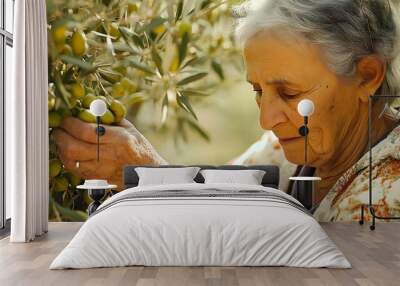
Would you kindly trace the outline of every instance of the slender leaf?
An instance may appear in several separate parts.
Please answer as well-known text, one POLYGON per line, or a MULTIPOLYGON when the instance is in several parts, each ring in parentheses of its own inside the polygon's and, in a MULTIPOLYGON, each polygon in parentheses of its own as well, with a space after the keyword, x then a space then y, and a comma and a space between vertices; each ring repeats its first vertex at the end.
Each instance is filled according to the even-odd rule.
POLYGON ((180 106, 185 110, 191 114, 197 121, 198 119, 189 101, 189 98, 187 96, 183 95, 178 92, 177 93, 177 101, 180 106))
POLYGON ((64 207, 59 204, 52 198, 50 198, 51 202, 58 212, 63 219, 64 222, 65 220, 74 222, 79 221, 83 221, 87 220, 88 217, 87 214, 82 211, 74 210, 64 207))
POLYGON ((69 100, 71 97, 71 95, 66 89, 62 82, 61 78, 59 74, 57 74, 55 78, 55 82, 56 90, 61 96, 63 100, 70 110, 72 107, 69 100))
POLYGON ((120 52, 128 52, 135 55, 139 54, 137 52, 137 51, 132 49, 127 43, 120 41, 119 42, 115 42, 113 43, 114 49, 115 51, 120 52))
POLYGON ((131 30, 125 27, 119 26, 118 28, 121 34, 126 41, 129 41, 134 34, 135 33, 131 30))
POLYGON ((137 61, 131 58, 128 59, 131 65, 137 69, 138 69, 145 72, 150 74, 155 75, 155 72, 149 67, 145 64, 137 61))
POLYGON ((74 69, 72 66, 63 74, 62 79, 63 83, 70 84, 75 82, 76 80, 74 78, 74 69))
POLYGON ((135 44, 136 45, 141 48, 143 49, 145 47, 143 37, 140 36, 135 33, 134 35, 133 33, 132 39, 135 44))
POLYGON ((115 52, 114 47, 112 42, 111 37, 107 37, 106 41, 107 45, 106 45, 108 50, 112 56, 115 56, 115 52))
POLYGON ((139 54, 139 52, 134 45, 135 44, 140 47, 142 47, 142 43, 140 41, 139 45, 136 41, 137 41, 137 35, 131 30, 125 27, 123 27, 119 26, 118 28, 122 36, 125 41, 135 54, 139 54))
POLYGON ((144 33, 142 32, 150 33, 154 28, 158 27, 163 24, 167 21, 165 18, 159 17, 155 17, 157 18, 152 19, 150 23, 146 25, 144 25, 140 30, 139 28, 139 33, 144 33))
POLYGON ((178 49, 179 61, 179 65, 181 65, 186 56, 187 52, 188 45, 190 38, 189 33, 187 32, 185 32, 183 36, 180 44, 179 45, 178 49))
POLYGON ((210 141, 210 138, 206 131, 205 131, 195 122, 191 120, 187 119, 184 121, 195 131, 203 138, 207 141, 210 141))
POLYGON ((92 72, 96 69, 91 63, 87 62, 75 57, 66 55, 62 55, 61 54, 60 59, 66 63, 72 64, 77 66, 87 72, 92 72))
POLYGON ((102 78, 112 84, 114 84, 118 82, 122 79, 122 75, 116 72, 108 70, 99 69, 98 73, 101 77, 102 78))
POLYGON ((202 72, 185 78, 177 83, 178 86, 180 86, 188 84, 201 79, 208 75, 208 73, 202 72))
POLYGON ((203 92, 203 91, 192 89, 186 89, 184 90, 180 90, 180 92, 182 95, 189 96, 208 96, 211 94, 207 93, 203 92))
POLYGON ((163 75, 164 73, 162 65, 162 60, 158 52, 157 51, 155 46, 152 46, 151 53, 152 51, 152 57, 160 74, 163 75))
POLYGON ((168 114, 168 92, 164 97, 162 104, 161 110, 162 109, 161 113, 162 113, 161 123, 164 124, 166 121, 168 114))
MULTIPOLYGON (((97 36, 105 38, 110 37, 110 36, 104 33, 102 33, 95 31, 93 31, 89 32, 97 36)), ((115 39, 114 37, 111 38, 115 39)))
POLYGON ((183 9, 184 1, 182 0, 180 0, 178 4, 175 18, 175 22, 176 22, 181 18, 183 9))
POLYGON ((211 64, 212 68, 217 74, 220 78, 222 80, 226 79, 225 78, 224 73, 222 67, 217 61, 213 60, 212 60, 211 64))
POLYGON ((199 65, 204 63, 209 59, 206 56, 202 57, 198 57, 197 56, 193 57, 194 58, 188 60, 187 62, 183 64, 182 69, 188 66, 194 66, 199 65))

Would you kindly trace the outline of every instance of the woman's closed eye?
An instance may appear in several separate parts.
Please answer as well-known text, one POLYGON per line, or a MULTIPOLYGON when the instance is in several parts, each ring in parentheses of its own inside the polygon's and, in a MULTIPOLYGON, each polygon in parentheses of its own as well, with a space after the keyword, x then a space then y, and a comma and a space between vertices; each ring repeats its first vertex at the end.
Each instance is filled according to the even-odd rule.
MULTIPOLYGON (((293 91, 295 90, 278 89, 278 93, 281 98, 284 99, 293 99, 300 95, 301 93, 302 92, 293 91)), ((253 89, 254 92, 255 90, 257 98, 258 97, 261 97, 263 93, 262 89, 254 88, 253 89)))
POLYGON ((278 88, 278 92, 280 96, 284 99, 289 99, 287 100, 294 99, 298 96, 302 94, 302 92, 297 91, 289 89, 283 88, 278 88))

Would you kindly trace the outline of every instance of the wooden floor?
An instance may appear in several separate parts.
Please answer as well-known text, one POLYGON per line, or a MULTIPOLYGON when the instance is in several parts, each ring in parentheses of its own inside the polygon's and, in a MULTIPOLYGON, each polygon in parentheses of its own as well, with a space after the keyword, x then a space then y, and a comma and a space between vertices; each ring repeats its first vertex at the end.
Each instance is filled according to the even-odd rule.
POLYGON ((371 232, 366 225, 362 226, 355 224, 324 224, 323 227, 344 253, 352 264, 353 268, 348 270, 334 269, 311 269, 280 267, 137 267, 109 268, 78 270, 48 270, 49 264, 79 229, 82 223, 50 223, 48 234, 29 244, 10 244, 8 237, 0 241, 0 286, 35 285, 75 286, 100 285, 130 285, 143 286, 164 285, 168 286, 193 285, 259 286, 264 285, 380 285, 385 286, 400 285, 400 223, 379 223, 375 231, 371 232))

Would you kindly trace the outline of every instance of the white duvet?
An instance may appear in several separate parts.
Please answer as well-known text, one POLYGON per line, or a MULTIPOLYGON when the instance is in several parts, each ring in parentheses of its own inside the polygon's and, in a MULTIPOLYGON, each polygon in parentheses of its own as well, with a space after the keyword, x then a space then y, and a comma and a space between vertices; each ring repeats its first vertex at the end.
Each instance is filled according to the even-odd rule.
POLYGON ((108 199, 99 207, 100 211, 85 222, 72 240, 50 265, 50 269, 106 267, 135 265, 156 266, 280 266, 350 268, 350 264, 313 217, 291 205, 272 200, 265 200, 261 198, 209 197, 189 197, 157 198, 117 201, 137 192, 179 190, 196 190, 205 192, 209 189, 221 191, 261 190, 273 195, 283 196, 288 200, 299 203, 289 195, 275 189, 251 185, 213 184, 193 184, 166 185, 137 187, 126 190, 108 199))

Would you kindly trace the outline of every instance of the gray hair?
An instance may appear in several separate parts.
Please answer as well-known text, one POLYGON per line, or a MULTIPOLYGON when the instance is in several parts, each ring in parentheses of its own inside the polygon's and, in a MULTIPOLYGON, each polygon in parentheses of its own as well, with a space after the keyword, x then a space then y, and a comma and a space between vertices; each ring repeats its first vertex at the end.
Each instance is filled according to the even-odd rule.
POLYGON ((349 76, 355 73, 357 61, 368 55, 375 54, 380 56, 387 62, 387 69, 384 81, 376 94, 385 95, 400 95, 400 38, 399 31, 400 23, 398 7, 398 0, 268 0, 251 0, 233 9, 233 16, 238 19, 236 29, 236 38, 240 45, 244 46, 249 38, 264 29, 276 26, 284 26, 295 32, 299 32, 312 42, 320 45, 329 66, 336 74, 349 76))

